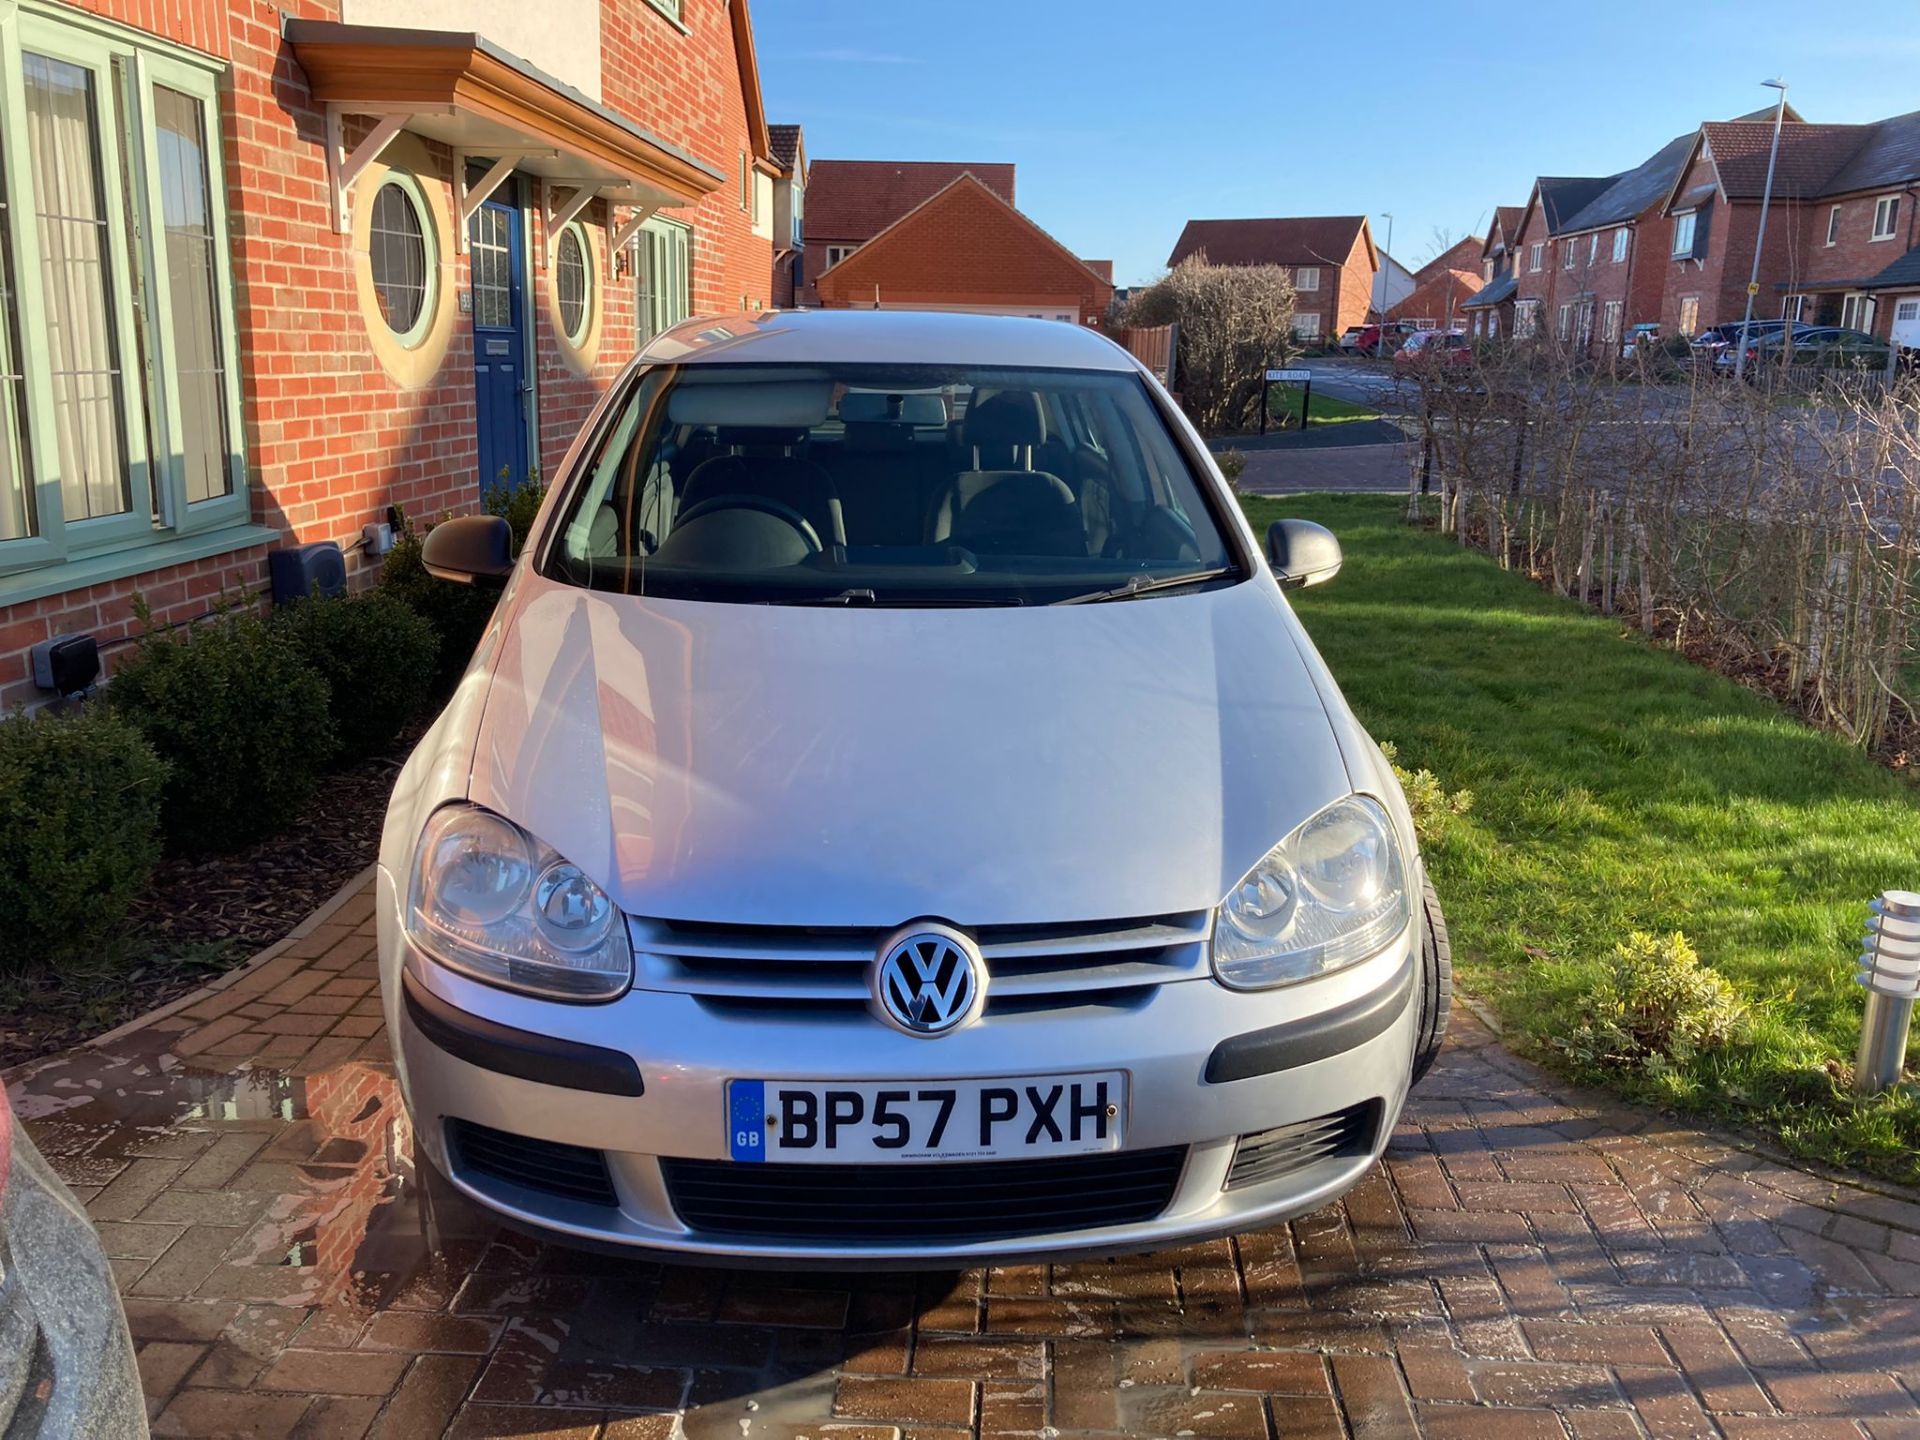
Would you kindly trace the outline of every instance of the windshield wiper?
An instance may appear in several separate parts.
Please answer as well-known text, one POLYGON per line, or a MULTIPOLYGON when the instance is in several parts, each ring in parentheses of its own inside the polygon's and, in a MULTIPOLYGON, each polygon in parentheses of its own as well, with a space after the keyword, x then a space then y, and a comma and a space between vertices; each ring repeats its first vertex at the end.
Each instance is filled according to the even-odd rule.
POLYGON ((1121 585, 1103 590, 1074 595, 1050 603, 1058 605, 1067 605, 1131 599, 1141 595, 1178 587, 1199 584, 1237 573, 1234 567, 1221 567, 1202 571, 1155 577, 1138 575, 1121 585))
POLYGON ((853 588, 829 595, 809 596, 771 599, 763 603, 785 605, 872 605, 877 603, 877 596, 871 588, 853 588))

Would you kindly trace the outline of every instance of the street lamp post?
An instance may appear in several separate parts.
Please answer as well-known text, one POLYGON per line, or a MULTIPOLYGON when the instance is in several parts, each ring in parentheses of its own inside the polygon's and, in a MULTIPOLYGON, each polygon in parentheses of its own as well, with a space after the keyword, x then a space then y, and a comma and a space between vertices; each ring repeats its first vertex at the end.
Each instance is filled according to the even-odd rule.
MULTIPOLYGON (((1377 308, 1379 312, 1378 333, 1376 344, 1376 358, 1384 353, 1386 346, 1386 324, 1391 278, 1390 273, 1383 264, 1380 272, 1379 289, 1380 303, 1377 308)), ((1391 246, 1394 217, 1391 212, 1381 212, 1381 217, 1388 222, 1387 244, 1384 251, 1387 263, 1392 264, 1391 246)))
MULTIPOLYGON (((1743 378, 1755 299, 1758 292, 1759 276, 1771 194, 1783 121, 1787 81, 1776 78, 1761 82, 1764 86, 1778 90, 1776 112, 1745 308, 1734 369, 1735 380, 1743 378)), ((1788 337, 1783 333, 1783 355, 1787 350, 1788 337)))

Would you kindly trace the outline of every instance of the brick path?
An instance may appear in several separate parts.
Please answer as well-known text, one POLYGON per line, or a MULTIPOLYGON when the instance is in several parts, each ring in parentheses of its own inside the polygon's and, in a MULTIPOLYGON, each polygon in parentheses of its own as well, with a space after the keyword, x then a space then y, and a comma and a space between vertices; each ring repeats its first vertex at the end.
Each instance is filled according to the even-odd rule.
POLYGON ((693 1270, 550 1249, 499 1230, 437 1182, 417 1176, 374 998, 371 890, 364 885, 277 952, 156 1021, 9 1077, 26 1126, 92 1210, 119 1275, 159 1435, 521 1435, 938 1440, 1093 1433, 1337 1440, 1920 1440, 1920 1205, 1791 1171, 1636 1111, 1568 1094, 1505 1052, 1471 1020, 1406 1115, 1389 1159, 1341 1204, 1285 1227, 1160 1255, 1100 1263, 919 1275, 779 1275, 693 1270))

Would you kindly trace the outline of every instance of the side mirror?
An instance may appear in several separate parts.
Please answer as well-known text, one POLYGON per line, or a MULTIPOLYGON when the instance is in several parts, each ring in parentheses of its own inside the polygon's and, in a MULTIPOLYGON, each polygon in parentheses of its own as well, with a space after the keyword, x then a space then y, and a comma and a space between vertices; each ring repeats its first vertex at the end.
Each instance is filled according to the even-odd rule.
POLYGON ((1319 585, 1332 580, 1339 573, 1343 559, 1340 543, 1331 531, 1314 522, 1290 518, 1273 521, 1267 533, 1266 546, 1271 567, 1283 588, 1290 589, 1319 585))
POLYGON ((512 531, 506 519, 491 515, 469 515, 447 519, 428 532, 422 550, 422 562, 428 573, 439 579, 469 585, 479 582, 494 584, 503 583, 514 567, 512 531))

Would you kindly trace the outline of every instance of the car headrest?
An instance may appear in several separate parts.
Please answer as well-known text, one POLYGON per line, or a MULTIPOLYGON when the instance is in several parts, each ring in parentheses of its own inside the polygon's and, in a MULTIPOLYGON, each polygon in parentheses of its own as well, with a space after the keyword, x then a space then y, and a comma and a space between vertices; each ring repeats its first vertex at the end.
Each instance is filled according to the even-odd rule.
POLYGON ((1040 444, 1047 438, 1044 412, 1039 396, 1031 391, 1001 391, 984 400, 969 405, 964 422, 963 443, 975 447, 996 446, 1022 447, 1040 444))
POLYGON ((850 390, 842 395, 838 408, 839 417, 849 425, 860 422, 891 421, 924 427, 944 426, 947 418, 944 400, 939 394, 919 393, 892 393, 850 390))

